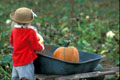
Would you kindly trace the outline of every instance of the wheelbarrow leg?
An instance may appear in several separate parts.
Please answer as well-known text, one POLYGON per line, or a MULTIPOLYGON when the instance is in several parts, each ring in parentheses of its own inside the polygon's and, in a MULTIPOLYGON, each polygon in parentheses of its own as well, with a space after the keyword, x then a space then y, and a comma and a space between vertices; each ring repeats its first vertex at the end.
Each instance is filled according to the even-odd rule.
POLYGON ((57 80, 54 78, 37 78, 34 80, 57 80))

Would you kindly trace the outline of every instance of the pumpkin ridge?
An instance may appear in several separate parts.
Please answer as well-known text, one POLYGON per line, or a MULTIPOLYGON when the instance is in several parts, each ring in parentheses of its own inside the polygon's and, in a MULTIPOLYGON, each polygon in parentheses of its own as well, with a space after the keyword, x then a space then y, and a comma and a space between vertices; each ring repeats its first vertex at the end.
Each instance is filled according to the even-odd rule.
MULTIPOLYGON (((74 49, 72 48, 71 47, 72 53, 73 58, 74 56, 74 49)), ((74 63, 74 57, 73 60, 72 60, 74 63)))
POLYGON ((74 56, 74 49, 72 47, 72 56, 74 56))
POLYGON ((65 48, 63 49, 64 51, 63 50, 64 59, 65 61, 65 48))

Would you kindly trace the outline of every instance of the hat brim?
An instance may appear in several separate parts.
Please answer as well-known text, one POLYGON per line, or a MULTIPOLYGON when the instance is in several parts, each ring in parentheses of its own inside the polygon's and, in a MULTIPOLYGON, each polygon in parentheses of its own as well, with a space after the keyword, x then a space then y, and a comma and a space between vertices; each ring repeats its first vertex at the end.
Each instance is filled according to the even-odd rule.
POLYGON ((13 13, 10 13, 10 18, 14 21, 18 23, 31 23, 33 21, 34 17, 30 20, 28 21, 22 21, 15 19, 15 15, 14 17, 15 12, 11 12, 13 13))

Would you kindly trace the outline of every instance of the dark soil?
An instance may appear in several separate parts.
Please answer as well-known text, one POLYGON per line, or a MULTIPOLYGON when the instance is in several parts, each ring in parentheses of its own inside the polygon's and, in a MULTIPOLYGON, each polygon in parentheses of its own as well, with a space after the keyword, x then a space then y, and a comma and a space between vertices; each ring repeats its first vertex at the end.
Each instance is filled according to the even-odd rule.
POLYGON ((101 65, 105 68, 109 68, 116 67, 114 64, 114 62, 107 58, 103 58, 100 62, 101 65))

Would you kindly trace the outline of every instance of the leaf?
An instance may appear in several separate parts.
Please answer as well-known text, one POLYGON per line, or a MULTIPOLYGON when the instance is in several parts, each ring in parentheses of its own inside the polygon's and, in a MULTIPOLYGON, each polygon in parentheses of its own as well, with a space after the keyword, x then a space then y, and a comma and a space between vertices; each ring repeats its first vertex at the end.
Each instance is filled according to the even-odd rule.
POLYGON ((8 63, 12 62, 12 56, 11 55, 8 55, 4 56, 1 60, 2 63, 8 63))
POLYGON ((90 46, 90 44, 85 40, 83 40, 82 43, 86 46, 90 46))
POLYGON ((115 75, 109 75, 111 76, 107 76, 106 79, 107 80, 114 80, 115 79, 115 75))
POLYGON ((0 10, 0 16, 4 15, 3 14, 2 10, 1 12, 0 10))
POLYGON ((119 58, 117 58, 115 62, 116 67, 118 65, 120 65, 119 60, 119 58))
POLYGON ((13 65, 12 59, 12 56, 8 54, 8 55, 3 56, 0 60, 0 64, 9 63, 10 65, 11 70, 13 65))
POLYGON ((84 48, 84 44, 80 41, 78 41, 77 44, 78 48, 83 49, 84 48))

